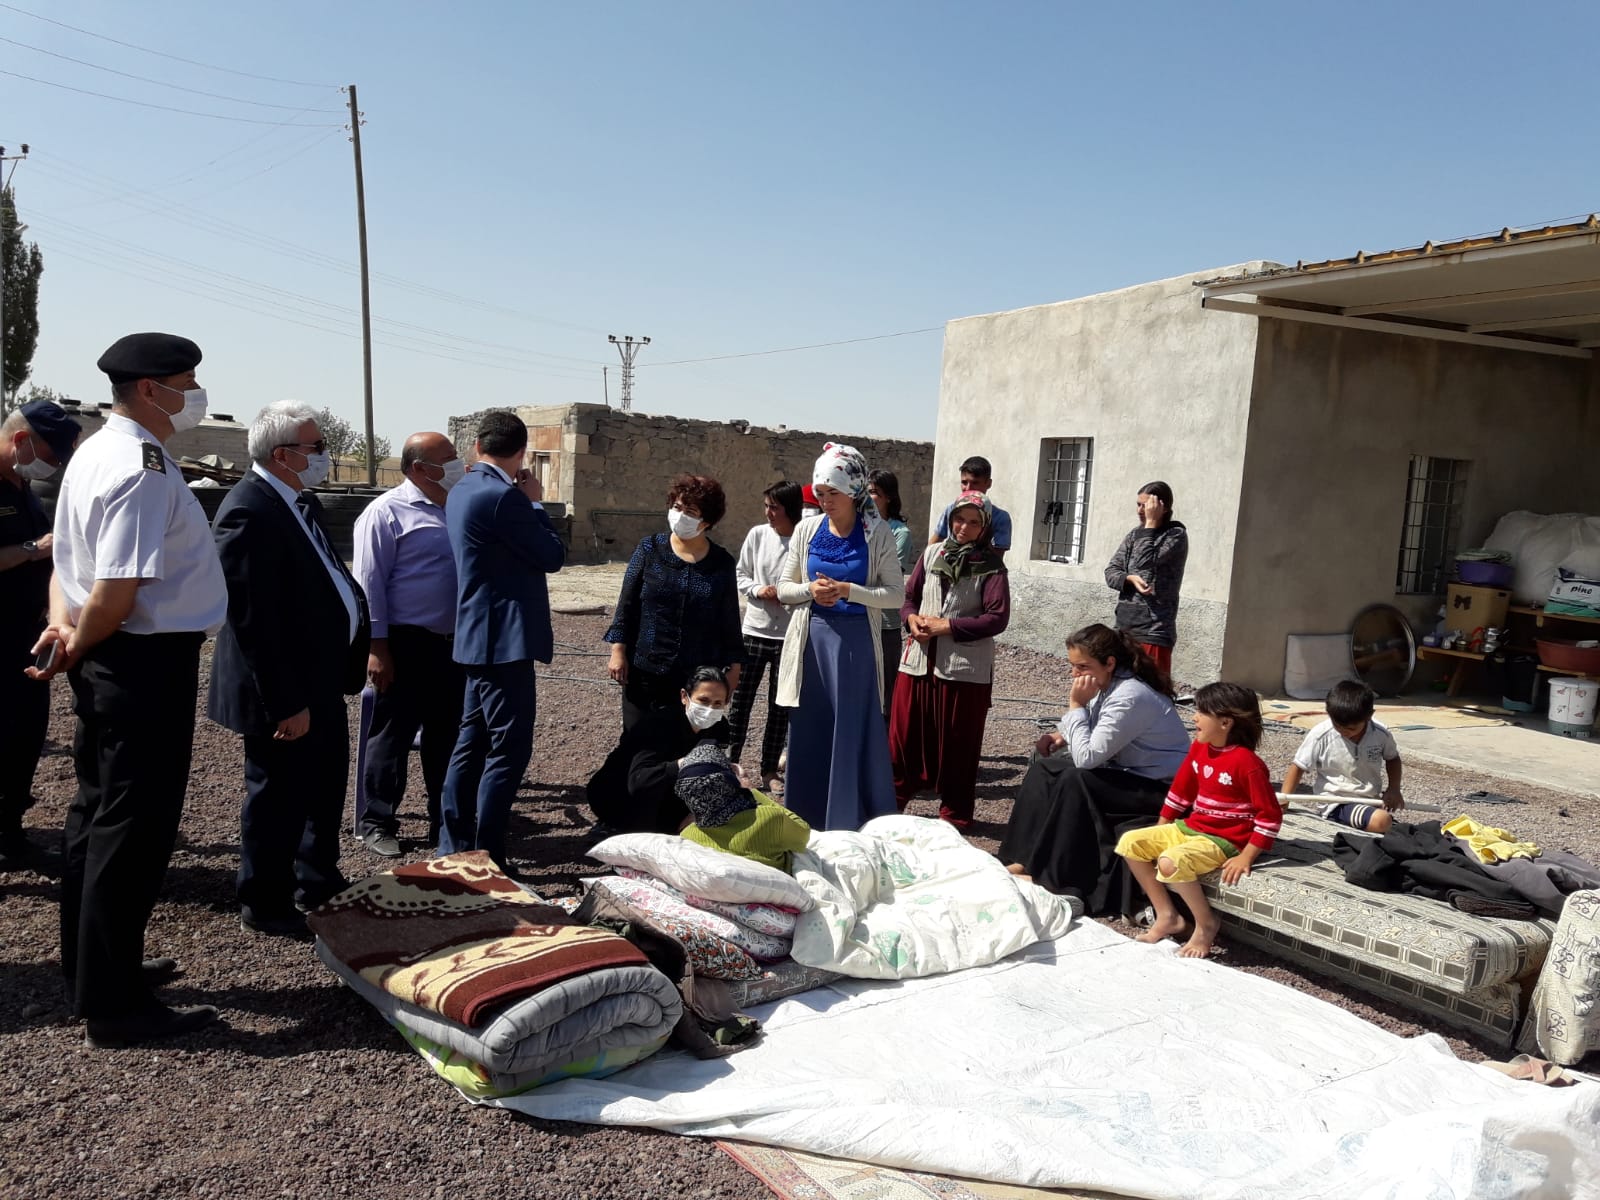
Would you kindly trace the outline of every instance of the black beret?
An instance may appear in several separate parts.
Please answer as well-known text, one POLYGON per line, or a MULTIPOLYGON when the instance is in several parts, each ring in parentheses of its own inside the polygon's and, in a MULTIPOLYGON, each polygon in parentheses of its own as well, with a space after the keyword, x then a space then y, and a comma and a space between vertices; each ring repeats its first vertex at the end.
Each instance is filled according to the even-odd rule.
POLYGON ((70 458, 82 429, 80 423, 71 417, 59 406, 52 402, 40 400, 22 405, 19 411, 36 435, 49 446, 59 465, 64 466, 70 458))
POLYGON ((159 379, 182 374, 195 368, 202 359, 202 352, 195 342, 181 336, 155 332, 129 334, 114 342, 97 361, 97 368, 106 373, 114 385, 145 378, 159 379))

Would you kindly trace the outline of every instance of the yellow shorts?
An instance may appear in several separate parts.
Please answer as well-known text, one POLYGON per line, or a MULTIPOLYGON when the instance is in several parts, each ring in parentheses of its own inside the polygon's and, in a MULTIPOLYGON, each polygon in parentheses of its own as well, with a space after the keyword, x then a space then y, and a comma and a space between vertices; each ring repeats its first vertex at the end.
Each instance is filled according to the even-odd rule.
POLYGON ((1164 856, 1172 861, 1174 870, 1170 876, 1161 874, 1158 867, 1157 878, 1161 883, 1192 882, 1223 865, 1230 855, 1208 838, 1184 832, 1175 822, 1132 831, 1123 835, 1116 846, 1116 853, 1128 859, 1155 862, 1164 856))

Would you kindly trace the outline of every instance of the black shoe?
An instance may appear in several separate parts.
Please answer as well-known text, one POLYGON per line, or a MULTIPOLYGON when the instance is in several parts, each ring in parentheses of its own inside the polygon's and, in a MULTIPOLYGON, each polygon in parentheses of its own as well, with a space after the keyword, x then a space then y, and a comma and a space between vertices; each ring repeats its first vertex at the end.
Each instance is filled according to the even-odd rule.
POLYGON ((140 963, 145 984, 158 984, 175 977, 181 973, 179 963, 175 959, 168 957, 159 957, 144 960, 140 963))
POLYGON ((16 869, 32 865, 35 856, 35 852, 23 829, 19 827, 0 830, 0 869, 16 869))
POLYGON ((402 853, 399 841, 395 834, 381 830, 373 830, 362 834, 362 841, 367 850, 377 855, 388 858, 398 858, 402 853))
POLYGON ((278 917, 260 917, 246 911, 241 913, 240 922, 242 929, 259 933, 269 936, 287 938, 295 940, 310 940, 311 934, 303 915, 299 913, 278 917))
POLYGON ((130 1017, 103 1019, 86 1020, 85 1042, 89 1047, 99 1049, 115 1049, 183 1035, 200 1029, 216 1020, 219 1011, 213 1006, 201 1005, 184 1008, 157 1007, 130 1017))

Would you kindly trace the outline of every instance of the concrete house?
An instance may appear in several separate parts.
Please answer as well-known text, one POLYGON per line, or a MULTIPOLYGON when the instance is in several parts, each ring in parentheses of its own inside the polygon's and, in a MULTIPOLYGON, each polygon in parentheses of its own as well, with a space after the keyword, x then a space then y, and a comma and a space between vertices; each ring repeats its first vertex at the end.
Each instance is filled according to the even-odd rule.
POLYGON ((1418 625, 1430 625, 1456 549, 1479 545, 1506 511, 1595 511, 1600 465, 1600 220, 1289 267, 1258 261, 1060 303, 951 321, 946 329, 934 472, 937 483, 954 479, 963 458, 981 453, 994 463, 994 500, 1013 514, 1011 640, 1060 655, 1064 632, 1092 620, 1111 622, 1115 594, 1103 580, 1106 562, 1134 522, 1136 489, 1155 478, 1169 481, 1191 541, 1173 670, 1188 682, 1227 677, 1271 693, 1281 689, 1287 634, 1342 632, 1367 603, 1394 603, 1418 625))

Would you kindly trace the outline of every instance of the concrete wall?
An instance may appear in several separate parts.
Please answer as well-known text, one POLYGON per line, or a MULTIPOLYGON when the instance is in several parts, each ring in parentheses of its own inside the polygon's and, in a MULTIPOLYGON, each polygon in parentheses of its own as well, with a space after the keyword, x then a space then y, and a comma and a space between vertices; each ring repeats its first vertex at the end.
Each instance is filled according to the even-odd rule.
MULTIPOLYGON (((928 443, 753 426, 745 422, 711 422, 620 411, 601 405, 581 404, 555 407, 525 407, 514 409, 530 429, 529 464, 539 466, 548 499, 564 501, 571 516, 571 561, 600 562, 626 558, 644 535, 665 529, 666 492, 673 475, 686 472, 717 477, 728 495, 728 512, 711 536, 735 553, 749 528, 763 520, 761 492, 780 478, 809 483, 814 462, 826 441, 842 441, 858 448, 873 468, 889 468, 898 474, 908 519, 915 526, 928 509, 934 447, 928 443)), ((463 456, 470 459, 479 413, 451 419, 449 434, 463 456)))
MULTIPOLYGON (((1194 280, 1223 273, 1215 270, 1072 301, 952 321, 946 331, 934 470, 939 508, 957 491, 959 463, 973 453, 988 457, 994 468, 993 499, 1014 518, 1014 547, 1008 558, 1013 596, 1013 620, 1004 640, 1062 655, 1064 633, 1091 621, 1111 623, 1116 594, 1104 584, 1104 566, 1135 521, 1135 495, 1141 484, 1160 478, 1173 485, 1177 517, 1188 526, 1191 548, 1182 596, 1175 675, 1199 683, 1218 677, 1228 604, 1256 333, 1253 319, 1203 312, 1194 280), (1084 562, 1065 564, 1032 559, 1033 537, 1040 518, 1041 439, 1065 437, 1094 438, 1084 562)), ((923 512, 919 521, 926 537, 935 513, 923 512)))
POLYGON ((1286 635, 1345 631, 1358 610, 1373 602, 1393 603, 1430 628, 1438 599, 1395 595, 1396 572, 1411 454, 1470 460, 1460 546, 1479 546, 1502 514, 1512 510, 1596 512, 1600 454, 1600 385, 1592 362, 1263 319, 1257 349, 1223 665, 1226 676, 1270 692, 1281 691, 1286 635))

